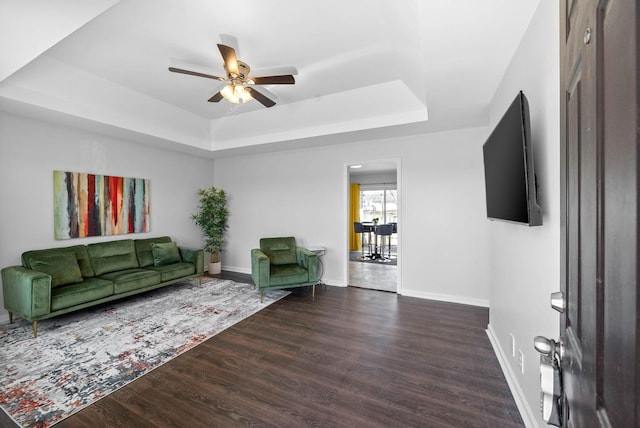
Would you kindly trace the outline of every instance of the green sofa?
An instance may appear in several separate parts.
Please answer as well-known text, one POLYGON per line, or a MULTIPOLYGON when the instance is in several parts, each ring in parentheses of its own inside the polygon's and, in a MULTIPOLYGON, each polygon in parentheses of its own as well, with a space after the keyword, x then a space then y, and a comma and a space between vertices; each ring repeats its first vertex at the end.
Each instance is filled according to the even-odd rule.
POLYGON ((38 250, 27 251, 22 254, 22 266, 11 266, 1 270, 4 307, 8 312, 12 324, 14 313, 33 323, 33 334, 37 338, 37 321, 162 287, 203 274, 204 250, 177 247, 169 236, 144 239, 129 239, 38 250))
POLYGON ((294 237, 260 238, 260 248, 251 250, 252 279, 260 291, 262 303, 264 290, 290 288, 304 286, 312 286, 312 296, 315 296, 315 286, 318 282, 318 258, 316 254, 302 247, 298 247, 294 237))

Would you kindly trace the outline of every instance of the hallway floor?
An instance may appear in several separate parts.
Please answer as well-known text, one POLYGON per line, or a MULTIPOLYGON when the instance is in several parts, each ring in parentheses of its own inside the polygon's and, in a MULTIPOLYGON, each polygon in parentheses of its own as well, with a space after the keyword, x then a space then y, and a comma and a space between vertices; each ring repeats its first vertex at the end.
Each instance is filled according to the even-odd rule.
POLYGON ((366 263, 349 261, 349 286, 379 290, 397 293, 397 266, 385 264, 366 263))

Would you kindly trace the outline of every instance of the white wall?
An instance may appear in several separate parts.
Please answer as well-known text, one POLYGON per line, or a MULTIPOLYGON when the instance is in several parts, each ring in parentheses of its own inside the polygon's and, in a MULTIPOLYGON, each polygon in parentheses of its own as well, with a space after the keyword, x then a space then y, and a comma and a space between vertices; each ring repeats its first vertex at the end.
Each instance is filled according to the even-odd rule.
POLYGON ((399 280, 402 294, 488 306, 489 297, 487 224, 484 207, 483 172, 481 146, 488 132, 487 127, 394 139, 364 142, 265 154, 223 158, 215 161, 215 183, 229 193, 230 226, 226 250, 223 256, 223 268, 250 273, 250 249, 257 247, 260 237, 288 235, 296 236, 302 245, 321 245, 326 247, 324 280, 331 285, 346 286, 348 279, 348 247, 347 164, 399 159, 398 180, 400 196, 399 225, 400 254, 399 259, 399 280))
MULTIPOLYGON (((20 254, 27 250, 60 246, 66 246, 113 239, 142 238, 165 235, 169 235, 181 245, 202 247, 201 230, 191 221, 190 214, 197 209, 198 202, 197 189, 213 184, 213 161, 116 139, 90 132, 8 114, 0 111, 0 267, 20 264, 20 254), (151 197, 151 229, 149 233, 54 241, 53 220, 53 170, 61 170, 150 179, 151 197)), ((1 320, 9 319, 0 295, 1 320)))
POLYGON ((490 225, 490 280, 491 286, 490 325, 488 331, 527 426, 544 426, 539 411, 539 356, 533 347, 533 339, 537 334, 557 339, 559 332, 559 315, 550 308, 550 293, 560 289, 560 257, 559 253, 560 235, 559 156, 560 152, 559 109, 559 22, 557 1, 543 0, 540 5, 500 85, 490 106, 492 127, 496 124, 519 90, 523 90, 529 101, 535 164, 539 187, 538 200, 543 210, 543 227, 529 227, 493 221, 490 225), (510 333, 516 338, 516 355, 520 349, 524 356, 524 374, 520 371, 517 358, 511 355, 510 333))

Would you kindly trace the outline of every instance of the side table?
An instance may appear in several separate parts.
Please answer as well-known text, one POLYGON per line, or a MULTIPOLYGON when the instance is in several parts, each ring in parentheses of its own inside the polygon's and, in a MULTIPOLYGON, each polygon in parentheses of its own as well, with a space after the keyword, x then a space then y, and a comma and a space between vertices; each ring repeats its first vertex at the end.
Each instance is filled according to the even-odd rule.
POLYGON ((324 272, 324 268, 322 258, 325 255, 327 250, 326 247, 320 246, 311 246, 306 249, 315 253, 318 257, 319 266, 318 279, 318 285, 323 285, 326 291, 326 283, 322 279, 323 274, 324 272))

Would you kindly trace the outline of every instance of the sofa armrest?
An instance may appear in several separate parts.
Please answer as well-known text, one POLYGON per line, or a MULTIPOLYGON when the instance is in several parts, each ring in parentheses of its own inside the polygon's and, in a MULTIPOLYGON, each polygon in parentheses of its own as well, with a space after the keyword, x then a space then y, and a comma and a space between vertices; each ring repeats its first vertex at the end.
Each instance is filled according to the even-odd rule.
POLYGON ((260 287, 264 287, 269 285, 270 281, 270 261, 268 257, 264 252, 259 249, 251 249, 251 265, 252 277, 254 282, 256 286, 260 287))
POLYGON ((1 270, 4 306, 9 312, 15 313, 30 321, 37 317, 51 313, 51 276, 45 273, 29 269, 19 266, 12 266, 1 270))
POLYGON ((195 265, 197 274, 204 274, 204 249, 196 249, 184 247, 179 247, 181 257, 184 262, 192 263, 195 265))
POLYGON ((297 261, 300 266, 304 267, 308 271, 309 275, 309 282, 317 282, 318 278, 318 259, 317 254, 305 248, 301 247, 297 247, 296 250, 297 261))

